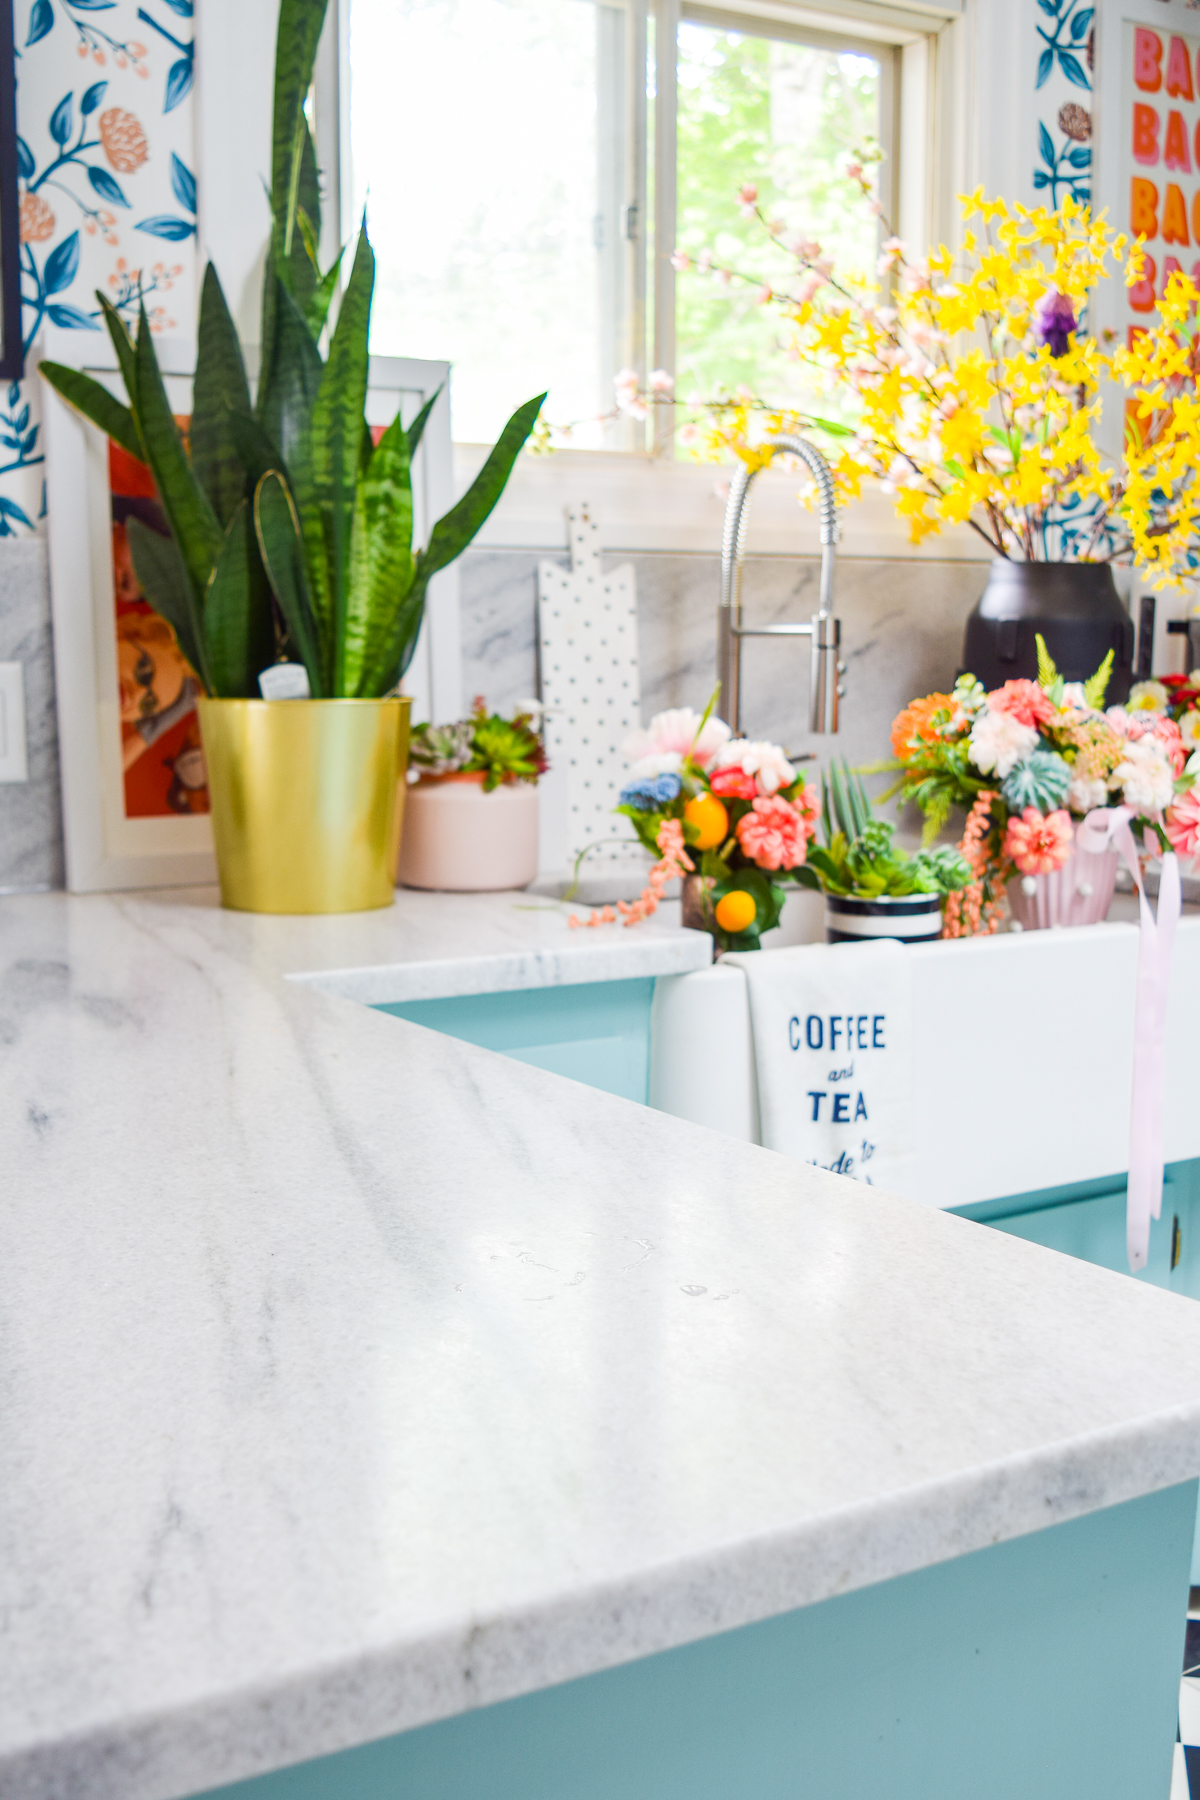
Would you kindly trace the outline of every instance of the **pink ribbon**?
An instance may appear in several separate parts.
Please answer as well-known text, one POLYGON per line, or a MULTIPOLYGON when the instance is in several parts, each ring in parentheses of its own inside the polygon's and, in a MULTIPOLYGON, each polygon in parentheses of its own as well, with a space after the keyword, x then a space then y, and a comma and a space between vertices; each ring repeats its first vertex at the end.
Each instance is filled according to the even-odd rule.
POLYGON ((1130 821, 1135 815, 1129 807, 1094 809, 1079 826, 1076 840, 1079 847, 1097 854, 1116 847, 1129 869, 1139 895, 1140 923, 1135 1012, 1127 1193, 1127 1254, 1131 1273, 1147 1264, 1151 1219, 1160 1218, 1164 1171, 1163 1130, 1165 1071, 1164 1037, 1170 962, 1176 926, 1181 914, 1181 885, 1177 857, 1170 851, 1163 853, 1156 919, 1146 895, 1130 821))

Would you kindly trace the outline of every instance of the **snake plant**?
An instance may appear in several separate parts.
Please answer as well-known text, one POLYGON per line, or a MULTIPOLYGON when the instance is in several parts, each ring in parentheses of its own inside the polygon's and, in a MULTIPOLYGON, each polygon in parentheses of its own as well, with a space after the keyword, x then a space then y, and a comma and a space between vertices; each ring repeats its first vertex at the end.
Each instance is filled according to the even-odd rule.
POLYGON ((170 535, 165 537, 132 518, 127 527, 135 571, 150 604, 168 621, 206 693, 224 698, 257 695, 259 671, 279 656, 304 663, 313 697, 378 698, 396 687, 413 656, 429 581, 469 545, 497 503, 545 396, 514 412, 474 483, 414 553, 411 464, 436 396, 406 428, 398 414, 376 444, 365 420, 374 260, 364 220, 326 355, 319 348, 341 272, 341 255, 326 272, 319 268, 320 199, 315 153, 304 110, 328 0, 281 0, 276 52, 271 183, 271 230, 264 279, 260 376, 253 404, 242 352, 215 269, 207 265, 202 288, 192 414, 186 442, 172 415, 144 308, 133 336, 118 313, 98 294, 126 391, 127 405, 83 372, 43 360, 40 372, 62 396, 153 472, 170 535))

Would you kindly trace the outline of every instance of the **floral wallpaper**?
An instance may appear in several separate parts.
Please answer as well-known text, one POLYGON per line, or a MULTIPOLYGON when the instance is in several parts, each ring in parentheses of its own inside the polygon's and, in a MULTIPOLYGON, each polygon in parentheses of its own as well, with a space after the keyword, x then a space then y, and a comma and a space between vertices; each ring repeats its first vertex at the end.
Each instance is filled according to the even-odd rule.
POLYGON ((1081 0, 1037 0, 1037 72, 1038 108, 1037 155, 1033 176, 1036 202, 1056 208, 1067 194, 1080 203, 1091 202, 1094 7, 1081 0))
MULTIPOLYGON (((196 208, 191 103, 194 65, 193 0, 15 0, 18 141, 23 334, 27 351, 44 324, 82 333, 103 330, 97 289, 131 320, 144 301, 154 331, 187 334, 194 330, 196 208)), ((0 536, 37 529, 45 514, 39 383, 34 376, 0 389, 0 536)))

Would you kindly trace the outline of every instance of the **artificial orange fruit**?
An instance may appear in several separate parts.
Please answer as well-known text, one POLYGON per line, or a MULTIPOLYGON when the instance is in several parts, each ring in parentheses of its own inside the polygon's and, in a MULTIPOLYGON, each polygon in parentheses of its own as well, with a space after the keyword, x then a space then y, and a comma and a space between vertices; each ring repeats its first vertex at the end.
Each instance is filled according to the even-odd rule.
POLYGON ((688 801, 684 810, 684 820, 696 828, 699 834, 690 847, 703 851, 714 848, 724 841, 728 828, 728 817, 726 809, 719 799, 708 793, 702 793, 688 801))
POLYGON ((715 909, 715 919, 721 929, 731 934, 741 933, 751 925, 756 916, 756 904, 752 895, 744 889, 735 889, 722 897, 717 903, 715 909))

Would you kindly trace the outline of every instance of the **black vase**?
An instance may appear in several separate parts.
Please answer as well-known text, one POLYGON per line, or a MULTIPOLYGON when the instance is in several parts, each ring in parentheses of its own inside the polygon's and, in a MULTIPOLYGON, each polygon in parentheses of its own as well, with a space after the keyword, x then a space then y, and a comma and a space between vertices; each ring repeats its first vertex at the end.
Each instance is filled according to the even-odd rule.
POLYGON ((1013 678, 1037 678, 1036 635, 1040 633, 1063 678, 1069 682, 1084 681, 1093 675, 1111 648, 1114 658, 1105 704, 1120 704, 1128 697, 1132 678, 1134 625, 1115 588, 1110 565, 1098 563, 1032 563, 995 559, 985 592, 967 620, 962 665, 990 690, 1013 678))

